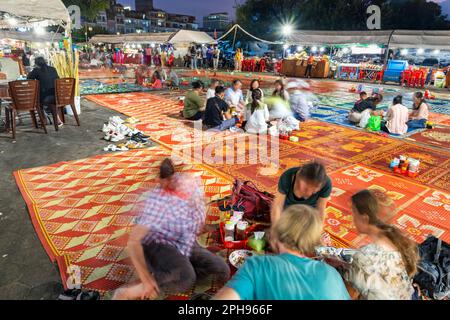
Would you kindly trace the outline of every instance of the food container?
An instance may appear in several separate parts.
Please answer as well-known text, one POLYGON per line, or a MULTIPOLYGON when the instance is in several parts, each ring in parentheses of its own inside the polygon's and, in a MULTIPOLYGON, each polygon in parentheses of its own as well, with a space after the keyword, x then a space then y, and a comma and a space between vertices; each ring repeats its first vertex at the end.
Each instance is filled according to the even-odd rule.
POLYGON ((406 157, 402 155, 399 157, 399 167, 401 168, 404 164, 406 161, 406 157))
POLYGON ((299 137, 295 136, 290 136, 289 140, 292 142, 298 142, 299 141, 299 137))
POLYGON ((246 231, 249 225, 250 224, 246 221, 240 221, 237 223, 236 230, 236 240, 239 241, 247 240, 247 238, 246 231))
POLYGON ((248 236, 252 234, 255 231, 264 230, 265 226, 260 224, 254 224, 248 227, 246 231, 246 238, 245 240, 237 241, 227 241, 225 238, 225 224, 226 223, 222 222, 219 225, 221 239, 225 248, 228 249, 244 249, 248 247, 247 245, 248 241, 248 236))
POLYGON ((408 165, 408 170, 410 173, 414 173, 418 172, 420 163, 420 161, 412 158, 410 158, 409 160, 408 158, 409 167, 408 165))
POLYGON ((244 213, 245 212, 239 211, 233 211, 233 217, 237 217, 234 219, 237 219, 239 221, 243 219, 244 213))
POLYGON ((397 166, 399 165, 400 161, 400 159, 399 158, 395 158, 391 161, 390 168, 398 167, 397 166))
POLYGON ((235 231, 236 223, 235 223, 231 221, 227 221, 225 224, 225 231, 224 240, 228 242, 236 240, 235 239, 235 231))

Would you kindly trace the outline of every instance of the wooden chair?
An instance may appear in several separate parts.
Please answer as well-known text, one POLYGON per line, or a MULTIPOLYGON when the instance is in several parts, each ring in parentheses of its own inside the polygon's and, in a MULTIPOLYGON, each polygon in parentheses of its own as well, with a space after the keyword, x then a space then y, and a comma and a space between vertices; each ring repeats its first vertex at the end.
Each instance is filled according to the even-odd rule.
POLYGON ((37 111, 42 127, 47 135, 47 131, 45 125, 45 120, 43 111, 40 107, 39 102, 39 81, 35 80, 20 80, 18 81, 13 81, 9 82, 9 93, 12 100, 12 104, 6 108, 6 113, 7 123, 11 125, 13 139, 15 139, 16 133, 16 116, 21 112, 29 112, 31 116, 35 128, 39 128, 36 119, 36 113, 37 111))
POLYGON ((48 107, 50 107, 52 111, 54 127, 57 132, 59 128, 57 116, 58 112, 61 117, 61 121, 65 124, 65 120, 63 108, 68 105, 70 105, 76 121, 77 125, 80 126, 80 123, 78 115, 76 111, 74 99, 75 95, 75 88, 76 80, 73 78, 63 78, 55 80, 55 104, 49 104, 48 107))

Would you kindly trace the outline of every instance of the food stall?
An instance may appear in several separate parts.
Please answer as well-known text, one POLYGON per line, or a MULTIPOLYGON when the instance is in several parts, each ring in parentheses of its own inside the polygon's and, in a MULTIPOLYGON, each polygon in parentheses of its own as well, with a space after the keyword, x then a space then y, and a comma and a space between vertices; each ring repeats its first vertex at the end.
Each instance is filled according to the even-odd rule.
POLYGON ((64 4, 59 0, 32 1, 26 0, 1 0, 0 5, 0 63, 1 67, 0 76, 0 97, 5 97, 8 95, 7 90, 8 81, 15 80, 26 73, 20 56, 25 47, 25 42, 36 49, 43 49, 50 46, 55 41, 59 41, 59 35, 46 33, 44 28, 48 26, 57 25, 64 27, 70 25, 70 17, 64 4))
MULTIPOLYGON (((281 74, 286 76, 299 77, 304 77, 306 70, 308 57, 305 51, 291 56, 285 59, 283 59, 281 67, 281 74)), ((313 64, 311 77, 316 78, 328 78, 330 71, 330 65, 328 56, 325 55, 321 56, 314 56, 314 60, 313 64)))
POLYGON ((160 50, 166 47, 173 47, 175 50, 176 58, 184 56, 187 52, 189 46, 193 44, 205 44, 216 43, 206 32, 184 30, 180 30, 176 32, 150 33, 138 33, 118 35, 95 35, 89 41, 94 44, 107 44, 114 45, 114 47, 122 49, 124 53, 123 64, 141 64, 142 58, 141 54, 143 49, 148 47, 153 49, 160 50))

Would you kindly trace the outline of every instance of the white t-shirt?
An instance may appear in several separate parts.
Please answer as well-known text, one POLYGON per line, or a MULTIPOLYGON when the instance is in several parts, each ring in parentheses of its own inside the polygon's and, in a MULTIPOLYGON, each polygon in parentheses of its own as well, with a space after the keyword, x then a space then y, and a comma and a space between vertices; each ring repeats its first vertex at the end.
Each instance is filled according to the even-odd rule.
POLYGON ((251 106, 249 103, 245 108, 244 119, 247 123, 245 129, 248 133, 257 134, 262 134, 267 133, 268 128, 267 123, 269 120, 269 113, 267 105, 260 102, 259 108, 254 111, 252 115, 251 110, 251 106))
POLYGON ((225 92, 225 96, 224 100, 231 106, 233 106, 238 107, 240 102, 244 103, 244 99, 243 95, 242 90, 233 90, 233 88, 228 88, 225 92))
POLYGON ((214 50, 213 53, 213 59, 217 59, 218 60, 220 56, 220 51, 221 53, 220 49, 217 49, 216 52, 216 57, 214 57, 214 50))
POLYGON ((215 89, 209 88, 208 89, 206 95, 206 100, 210 99, 211 98, 215 97, 215 89))

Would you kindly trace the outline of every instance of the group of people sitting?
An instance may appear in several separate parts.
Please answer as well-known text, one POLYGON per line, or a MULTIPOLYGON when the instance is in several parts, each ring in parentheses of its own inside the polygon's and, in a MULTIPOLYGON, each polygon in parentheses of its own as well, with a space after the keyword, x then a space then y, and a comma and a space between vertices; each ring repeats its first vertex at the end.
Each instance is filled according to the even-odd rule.
POLYGON ((197 244, 197 236, 203 229, 206 213, 204 194, 199 181, 189 174, 179 172, 171 159, 165 159, 160 166, 160 183, 148 196, 145 208, 129 238, 128 251, 139 278, 137 282, 117 290, 114 299, 152 299, 161 295, 178 293, 190 289, 199 279, 214 275, 219 286, 224 285, 214 298, 219 299, 264 300, 286 299, 305 300, 390 299, 413 299, 414 291, 412 280, 418 260, 418 247, 398 229, 382 220, 389 213, 386 204, 389 198, 382 193, 372 190, 363 190, 351 196, 351 207, 354 226, 359 234, 367 236, 369 244, 357 249, 352 262, 348 263, 329 257, 317 259, 314 249, 322 244, 325 209, 331 193, 332 183, 323 164, 312 162, 288 170, 280 177, 277 195, 272 207, 271 226, 269 231, 270 253, 249 258, 230 280, 230 270, 224 259, 197 244))
POLYGON ((264 92, 261 88, 259 80, 255 79, 251 81, 250 86, 245 95, 242 89, 242 81, 234 80, 230 88, 224 88, 217 79, 213 79, 206 93, 206 100, 202 100, 204 85, 201 81, 195 81, 192 85, 192 89, 186 93, 184 101, 183 118, 194 121, 202 120, 205 127, 221 131, 229 129, 240 123, 247 132, 254 134, 266 134, 272 121, 293 117, 298 121, 304 122, 310 118, 313 105, 302 91, 307 86, 302 82, 289 82, 286 87, 283 80, 277 80, 272 95, 266 98, 264 92))
POLYGON ((372 116, 376 116, 385 117, 381 123, 381 128, 385 133, 400 135, 406 134, 408 130, 415 129, 426 128, 430 109, 424 98, 423 92, 415 92, 413 98, 413 106, 411 114, 408 109, 403 103, 403 98, 400 94, 394 98, 392 104, 385 113, 383 110, 377 111, 377 105, 383 100, 383 96, 380 94, 373 94, 370 98, 365 91, 360 93, 360 98, 355 104, 348 116, 349 121, 363 128, 365 128, 371 115, 372 116))
POLYGON ((178 88, 180 85, 180 81, 178 76, 174 69, 170 68, 168 69, 168 73, 162 66, 158 66, 153 70, 149 67, 144 65, 140 65, 135 72, 135 83, 139 85, 143 85, 155 89, 162 89, 165 84, 170 88, 178 88))

